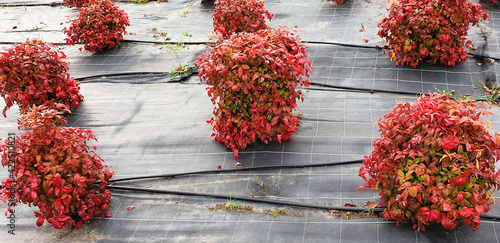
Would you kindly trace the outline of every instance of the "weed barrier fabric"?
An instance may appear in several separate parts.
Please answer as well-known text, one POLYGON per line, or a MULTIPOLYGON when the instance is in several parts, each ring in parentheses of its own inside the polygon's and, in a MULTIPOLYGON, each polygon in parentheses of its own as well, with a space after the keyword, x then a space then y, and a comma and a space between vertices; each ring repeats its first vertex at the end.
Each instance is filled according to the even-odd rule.
MULTIPOLYGON (((213 106, 206 92, 206 84, 200 82, 196 75, 180 82, 170 82, 171 78, 163 75, 109 76, 114 73, 135 72, 172 72, 179 66, 190 66, 202 52, 209 50, 205 45, 187 45, 183 47, 126 42, 119 47, 102 53, 79 52, 79 46, 61 46, 69 58, 71 75, 76 78, 97 75, 103 75, 96 79, 81 81, 81 91, 85 99, 69 118, 68 125, 92 130, 98 141, 97 152, 115 173, 115 178, 216 169, 220 164, 222 168, 234 168, 237 161, 247 167, 270 165, 297 165, 361 159, 372 151, 372 138, 379 136, 378 126, 373 123, 399 103, 416 101, 415 95, 342 91, 325 88, 302 88, 307 97, 296 112, 302 116, 300 128, 291 140, 283 143, 255 144, 240 152, 240 157, 235 161, 232 152, 210 138, 211 128, 206 122, 212 116, 213 106)), ((410 222, 397 227, 394 222, 378 218, 343 215, 337 217, 323 210, 286 206, 287 215, 265 214, 266 209, 282 209, 280 205, 239 202, 239 196, 323 205, 343 206, 347 203, 361 207, 368 201, 379 202, 378 194, 370 190, 356 192, 356 188, 364 182, 357 174, 361 163, 339 166, 251 171, 186 176, 173 178, 122 182, 115 185, 158 189, 230 195, 228 200, 198 197, 117 191, 113 191, 109 210, 114 216, 103 221, 99 218, 92 219, 80 229, 69 232, 56 230, 49 225, 36 227, 32 208, 22 205, 16 206, 16 235, 7 234, 9 219, 0 216, 0 241, 82 241, 113 242, 119 241, 212 242, 312 242, 402 242, 497 241, 500 223, 483 219, 478 232, 462 225, 449 232, 439 225, 428 227, 426 232, 415 233, 410 222), (250 213, 225 210, 213 211, 208 209, 222 203, 254 207, 250 213)), ((477 65, 473 57, 455 67, 420 65, 416 68, 396 67, 382 51, 310 43, 308 50, 314 71, 311 81, 333 85, 417 92, 434 92, 435 88, 455 91, 457 96, 468 94, 473 97, 485 95, 480 82, 498 76, 498 64, 477 65)), ((324 0, 299 1, 267 1, 266 6, 276 17, 269 24, 296 27, 304 40, 325 41, 363 44, 367 34, 358 32, 361 23, 375 35, 377 22, 388 4, 381 0, 348 2, 344 7, 324 0)), ((132 18, 126 39, 152 41, 169 37, 174 41, 208 41, 211 34, 211 14, 213 7, 195 2, 171 0, 144 4, 118 3, 132 18), (186 17, 178 16, 188 9, 186 17)), ((76 16, 77 10, 63 7, 36 6, 30 7, 0 7, 4 14, 0 22, 1 41, 24 41, 28 37, 39 37, 46 41, 63 42, 65 34, 55 32, 67 25, 64 15, 76 16), (46 23, 47 27, 30 31, 13 31, 12 24, 17 25, 19 30, 30 29, 37 21, 46 23)), ((499 7, 486 8, 492 17, 485 25, 489 31, 486 55, 499 56, 497 37, 499 7)), ((0 137, 6 137, 8 132, 16 131, 17 107, 12 107, 0 124, 0 137)), ((486 117, 500 130, 500 108, 492 108, 493 116, 486 117)), ((500 209, 493 204, 489 215, 500 216, 500 209)), ((482 41, 480 32, 471 30, 470 37, 482 41)), ((9 175, 4 168, 0 173, 2 179, 9 175)), ((374 39, 367 44, 378 45, 380 40, 374 39)), ((6 204, 0 204, 0 212, 6 209, 6 204)))
MULTIPOLYGON (((114 191, 110 210, 115 216, 104 221, 93 219, 82 228, 65 235, 47 225, 40 228, 34 226, 35 219, 30 209, 25 205, 15 207, 19 215, 18 236, 2 234, 4 241, 37 234, 49 241, 61 236, 65 240, 82 239, 91 235, 100 241, 131 240, 206 241, 210 240, 244 242, 278 241, 288 238, 302 241, 330 239, 337 241, 357 241, 374 239, 390 241, 417 237, 418 241, 468 239, 495 237, 494 233, 499 224, 493 221, 483 221, 479 232, 472 232, 469 228, 462 226, 453 231, 445 231, 439 227, 430 227, 427 232, 415 233, 410 224, 396 227, 393 222, 375 218, 335 218, 325 211, 302 208, 286 208, 289 213, 303 213, 304 217, 292 216, 274 216, 262 213, 267 209, 278 209, 282 206, 238 202, 237 197, 253 195, 257 198, 291 201, 322 205, 343 205, 347 203, 361 206, 368 201, 378 201, 378 195, 369 190, 356 192, 356 187, 364 182, 357 176, 359 164, 341 166, 269 171, 253 171, 223 174, 188 176, 169 179, 126 182, 118 185, 231 195, 236 204, 254 206, 253 212, 211 211, 206 208, 229 201, 219 199, 114 191), (130 206, 136 206, 132 211, 125 210, 130 206)), ((205 93, 206 85, 191 80, 184 83, 165 83, 135 84, 127 82, 114 83, 108 82, 82 83, 81 88, 86 97, 82 104, 70 117, 69 125, 92 130, 98 139, 97 151, 114 171, 116 178, 163 173, 172 173, 213 169, 219 165, 223 168, 234 168, 233 154, 210 138, 210 126, 203 121, 210 119, 212 105, 205 93)), ((357 159, 371 152, 371 138, 378 136, 378 129, 372 122, 386 113, 397 103, 414 101, 415 97, 381 94, 314 91, 310 90, 306 95, 306 100, 299 105, 303 120, 301 127, 292 140, 281 144, 255 144, 242 153, 237 161, 247 166, 306 164, 357 159)), ((494 127, 500 127, 499 118, 491 117, 494 127)), ((13 123, 15 114, 9 110, 9 123, 13 123)), ((496 215, 498 210, 493 206, 491 214, 496 215)))

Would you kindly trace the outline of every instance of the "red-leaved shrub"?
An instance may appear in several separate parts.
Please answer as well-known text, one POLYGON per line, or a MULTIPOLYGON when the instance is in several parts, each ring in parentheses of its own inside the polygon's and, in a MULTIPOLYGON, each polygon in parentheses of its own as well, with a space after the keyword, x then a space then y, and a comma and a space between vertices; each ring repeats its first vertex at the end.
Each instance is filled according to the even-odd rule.
POLYGON ((378 35, 386 39, 389 45, 393 50, 388 52, 391 59, 396 61, 396 65, 409 65, 415 68, 421 60, 426 60, 429 64, 441 63, 447 66, 453 66, 459 62, 465 61, 468 52, 464 49, 464 43, 468 48, 470 41, 465 42, 470 24, 475 25, 488 18, 488 14, 481 10, 481 5, 467 0, 400 0, 392 3, 389 10, 389 14, 378 23, 379 29, 378 35))
POLYGON ((380 190, 381 204, 385 209, 383 213, 384 218, 395 220, 399 223, 410 219, 418 230, 423 230, 431 223, 441 223, 445 229, 454 229, 461 221, 466 225, 474 227, 476 231, 480 224, 480 215, 484 212, 488 212, 492 197, 489 190, 498 188, 499 173, 495 173, 495 163, 500 154, 500 135, 495 133, 495 138, 486 130, 491 127, 487 121, 481 119, 483 115, 490 114, 483 105, 469 100, 450 100, 448 95, 430 94, 426 96, 422 96, 413 104, 399 104, 377 122, 382 136, 374 140, 374 149, 369 157, 365 157, 364 165, 358 174, 366 180, 366 184, 358 189, 366 187, 376 190, 380 190))
POLYGON ((344 4, 344 1, 346 0, 333 0, 331 1, 335 2, 340 5, 344 4))
POLYGON ((65 27, 63 31, 70 37, 65 39, 67 44, 71 45, 83 42, 85 50, 92 52, 101 51, 105 49, 111 49, 120 44, 123 40, 123 36, 126 32, 126 26, 130 25, 129 19, 127 14, 112 2, 108 0, 91 0, 91 2, 85 6, 81 8, 77 19, 73 20, 69 29, 65 27))
MULTIPOLYGON (((90 150, 87 141, 95 138, 91 131, 70 127, 62 127, 58 125, 67 121, 61 114, 69 112, 63 104, 52 104, 50 109, 44 106, 34 107, 18 119, 19 126, 30 130, 25 132, 9 144, 7 139, 4 144, 0 144, 0 153, 2 157, 2 165, 13 169, 13 176, 3 180, 1 193, 0 197, 4 203, 9 200, 9 207, 20 202, 39 207, 39 212, 35 211, 35 216, 39 218, 36 223, 39 226, 43 225, 45 219, 57 229, 72 227, 78 228, 92 217, 100 215, 102 211, 107 209, 110 201, 111 193, 106 189, 108 180, 113 176, 113 172, 102 164, 102 159, 94 152, 90 150), (103 181, 98 185, 93 183, 103 181)), ((111 213, 106 212, 105 217, 112 217, 111 213)))
POLYGON ((28 109, 33 105, 49 104, 55 102, 65 104, 68 109, 76 109, 83 97, 79 92, 79 83, 69 76, 68 72, 69 68, 69 62, 65 61, 66 55, 55 46, 36 39, 34 40, 28 40, 23 43, 15 45, 0 54, 0 94, 4 98, 6 105, 3 110, 4 117, 6 117, 6 110, 15 104, 19 105, 21 113, 28 109))
POLYGON ((264 142, 275 141, 279 142, 291 139, 292 135, 298 129, 299 119, 292 113, 296 107, 296 99, 304 99, 301 91, 295 89, 298 84, 308 86, 309 80, 302 78, 311 76, 311 62, 307 59, 306 48, 292 30, 284 29, 270 29, 251 33, 242 32, 218 43, 214 49, 201 55, 196 62, 201 80, 206 80, 208 85, 208 94, 215 105, 214 116, 210 121, 215 132, 212 134, 219 143, 223 143, 234 152, 234 157, 238 158, 238 149, 244 150, 248 145, 259 140, 264 142))
POLYGON ((246 32, 252 33, 260 30, 269 29, 266 23, 266 16, 270 21, 274 15, 265 9, 264 5, 264 1, 260 0, 217 0, 215 9, 212 16, 213 19, 214 33, 224 39, 229 38, 233 33, 246 32))
POLYGON ((65 3, 70 7, 75 7, 79 8, 86 4, 87 4, 91 1, 89 0, 64 0, 65 3))

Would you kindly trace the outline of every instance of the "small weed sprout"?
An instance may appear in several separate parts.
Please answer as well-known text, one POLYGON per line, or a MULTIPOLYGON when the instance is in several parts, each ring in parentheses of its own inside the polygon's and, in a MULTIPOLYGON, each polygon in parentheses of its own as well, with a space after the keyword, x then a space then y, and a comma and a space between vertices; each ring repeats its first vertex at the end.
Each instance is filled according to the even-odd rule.
POLYGON ((162 43, 162 45, 171 51, 180 51, 184 48, 184 44, 183 42, 179 42, 175 44, 168 44, 162 43))
POLYGON ((235 202, 236 198, 231 200, 231 195, 230 197, 224 205, 224 209, 226 210, 230 209, 228 210, 233 210, 238 207, 240 203, 235 202))
POLYGON ((451 98, 452 96, 455 91, 456 90, 452 90, 448 92, 444 89, 442 90, 441 90, 435 87, 435 90, 440 94, 446 95, 447 93, 451 98))
POLYGON ((256 175, 255 176, 255 177, 257 181, 258 185, 261 185, 259 186, 264 187, 264 183, 262 179, 256 175))
POLYGON ((186 65, 182 65, 180 62, 179 64, 175 69, 174 71, 170 73, 171 78, 172 77, 181 76, 185 74, 188 70, 188 67, 186 65))
POLYGON ((500 99, 500 87, 495 85, 488 85, 488 82, 485 83, 481 82, 480 82, 483 86, 486 91, 486 101, 488 101, 490 103, 499 103, 500 99))
POLYGON ((180 16, 181 17, 187 17, 188 12, 189 14, 189 9, 185 9, 180 16))

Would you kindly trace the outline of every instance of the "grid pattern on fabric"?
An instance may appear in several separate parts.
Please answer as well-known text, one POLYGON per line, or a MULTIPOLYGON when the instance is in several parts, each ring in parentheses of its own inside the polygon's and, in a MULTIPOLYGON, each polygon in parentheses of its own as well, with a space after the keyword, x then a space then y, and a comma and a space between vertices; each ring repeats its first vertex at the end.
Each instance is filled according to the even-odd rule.
MULTIPOLYGON (((31 208, 23 205, 15 207, 19 235, 13 236, 6 234, 6 218, 0 218, 0 240, 49 241, 63 239, 87 240, 91 234, 97 242, 129 241, 204 242, 402 242, 469 242, 474 241, 499 242, 500 222, 484 220, 476 233, 463 225, 452 231, 444 231, 440 225, 429 226, 426 232, 416 232, 409 223, 398 226, 381 218, 337 217, 324 210, 244 202, 237 199, 242 196, 320 205, 341 206, 347 203, 362 206, 368 201, 379 201, 378 192, 355 190, 365 182, 357 175, 361 164, 337 166, 267 170, 185 176, 171 179, 143 180, 119 184, 137 187, 230 195, 232 200, 127 192, 114 192, 109 211, 115 215, 105 221, 95 218, 79 230, 63 234, 48 225, 38 228, 31 208), (225 210, 211 211, 207 207, 230 202, 253 207, 253 212, 247 213, 225 210), (263 212, 283 208, 290 215, 274 216, 263 212), (136 206, 133 210, 125 210, 130 206, 136 206), (293 213, 304 213, 295 217, 293 213)), ((68 125, 92 130, 97 138, 97 152, 115 173, 115 178, 215 169, 219 164, 223 168, 234 168, 233 153, 210 138, 211 128, 206 122, 212 115, 213 106, 205 90, 207 86, 195 76, 184 82, 166 83, 165 77, 150 75, 105 77, 109 74, 124 72, 168 72, 180 65, 191 64, 200 54, 209 49, 204 45, 189 45, 176 52, 165 45, 124 42, 120 48, 96 54, 78 51, 78 47, 65 47, 73 77, 103 75, 99 79, 81 82, 81 92, 86 98, 70 117, 68 125)), ((398 103, 415 101, 417 96, 377 92, 359 92, 312 86, 302 88, 306 96, 304 103, 299 102, 297 113, 302 117, 300 128, 291 141, 268 144, 254 144, 241 152, 237 161, 247 166, 310 164, 361 159, 372 151, 372 139, 379 136, 378 126, 374 123, 398 103)), ((347 87, 393 91, 432 92, 436 89, 449 91, 455 90, 458 95, 480 96, 485 93, 480 82, 498 75, 498 64, 477 65, 473 57, 455 67, 420 65, 416 68, 396 67, 381 50, 308 43, 314 73, 311 78, 313 82, 347 87)), ((286 2, 273 0, 266 3, 266 8, 274 14, 273 27, 284 25, 297 28, 304 41, 324 41, 362 44, 368 33, 359 33, 361 23, 375 35, 377 23, 388 4, 382 0, 348 2, 344 7, 322 0, 301 1, 291 0, 286 2)), ((195 3, 188 7, 188 1, 140 4, 119 3, 130 15, 132 24, 126 39, 156 41, 165 40, 154 36, 164 33, 174 41, 206 41, 211 34, 211 14, 213 7, 195 3), (185 18, 178 15, 186 9, 190 10, 185 18)), ((25 8, 21 7, 2 8, 5 17, 0 20, 1 41, 24 41, 27 37, 38 36, 47 41, 61 42, 65 37, 59 31, 65 15, 76 15, 76 9, 41 6, 25 8), (45 26, 38 30, 31 30, 36 24, 45 26)), ((489 31, 486 55, 500 56, 497 34, 500 11, 498 7, 489 7, 490 20, 482 25, 489 31)), ((15 129, 18 112, 14 106, 0 125, 1 136, 15 129)), ((487 117, 495 128, 500 129, 500 109, 492 108, 493 116, 487 117)), ((473 27, 469 36, 480 46, 482 39, 480 27, 473 27)), ((499 208, 493 205, 489 215, 500 215, 499 208)), ((379 39, 371 39, 367 45, 379 44, 379 39)), ((8 172, 0 169, 0 177, 5 178, 8 172)), ((7 207, 0 203, 0 212, 7 207)))

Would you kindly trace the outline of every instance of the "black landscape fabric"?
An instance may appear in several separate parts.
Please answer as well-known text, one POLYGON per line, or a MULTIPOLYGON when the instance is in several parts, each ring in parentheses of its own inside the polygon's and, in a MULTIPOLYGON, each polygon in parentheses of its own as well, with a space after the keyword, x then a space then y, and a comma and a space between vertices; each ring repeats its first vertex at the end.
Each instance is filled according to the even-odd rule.
MULTIPOLYGON (((76 17, 78 11, 59 2, 47 1, 0 1, 0 48, 8 48, 14 43, 36 38, 55 43, 68 55, 71 76, 81 80, 81 92, 86 99, 69 117, 68 125, 92 130, 97 139, 97 152, 115 173, 116 179, 138 176, 179 173, 214 169, 220 165, 224 169, 234 168, 237 161, 247 167, 274 165, 306 165, 364 159, 372 150, 372 139, 379 136, 378 126, 374 123, 398 103, 415 102, 417 95, 397 92, 423 93, 454 90, 456 96, 484 97, 483 83, 497 81, 498 65, 482 60, 481 66, 473 56, 454 67, 421 64, 416 68, 396 66, 383 51, 375 48, 360 48, 313 42, 332 42, 361 45, 373 47, 385 44, 376 36, 378 22, 390 4, 383 0, 348 0, 343 7, 327 0, 268 0, 265 6, 275 17, 269 24, 273 27, 283 25, 297 29, 302 39, 310 42, 308 51, 314 72, 310 80, 318 85, 302 88, 306 96, 304 102, 299 102, 297 113, 302 116, 301 125, 292 140, 280 143, 250 145, 235 161, 232 152, 211 138, 211 126, 205 122, 211 118, 213 106, 206 92, 207 85, 196 75, 177 78, 173 73, 178 66, 192 66, 197 57, 211 47, 202 43, 211 41, 213 5, 177 0, 144 3, 122 2, 116 3, 129 14, 131 23, 122 45, 112 50, 94 54, 78 50, 81 46, 65 46, 63 28, 69 26, 68 16, 76 17), (361 23, 369 31, 360 33, 361 23)), ((361 207, 367 202, 380 202, 378 192, 355 189, 365 183, 358 175, 361 163, 345 165, 248 171, 184 176, 120 182, 115 185, 152 189, 228 195, 230 199, 113 190, 109 210, 114 216, 103 221, 99 218, 92 219, 80 229, 69 231, 56 230, 49 223, 37 228, 33 209, 25 205, 16 206, 16 235, 7 234, 9 219, 0 216, 0 242, 43 242, 93 241, 98 242, 146 241, 157 242, 467 242, 499 242, 500 222, 482 219, 478 232, 462 225, 450 232, 438 224, 428 227, 426 232, 416 232, 410 222, 397 226, 394 222, 374 217, 334 213, 319 209, 242 201, 239 196, 325 206, 342 206, 352 204, 361 207), (245 212, 218 209, 217 205, 222 203, 253 207, 245 212)), ((477 47, 486 46, 484 51, 476 50, 477 54, 499 57, 500 10, 498 6, 485 8, 491 19, 471 28, 469 36, 477 47)), ((8 132, 22 133, 16 130, 17 107, 12 107, 0 124, 0 137, 6 137, 8 132)), ((500 129, 500 110, 495 106, 491 111, 496 115, 487 117, 495 128, 500 129)), ((500 209, 494 204, 487 215, 500 216, 500 209)), ((7 169, 1 169, 0 177, 8 177, 7 169)), ((7 206, 0 203, 0 211, 4 212, 7 206)))

